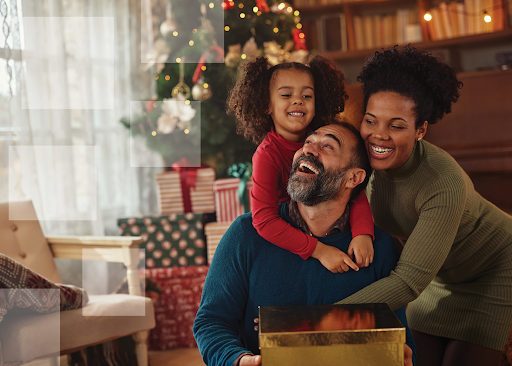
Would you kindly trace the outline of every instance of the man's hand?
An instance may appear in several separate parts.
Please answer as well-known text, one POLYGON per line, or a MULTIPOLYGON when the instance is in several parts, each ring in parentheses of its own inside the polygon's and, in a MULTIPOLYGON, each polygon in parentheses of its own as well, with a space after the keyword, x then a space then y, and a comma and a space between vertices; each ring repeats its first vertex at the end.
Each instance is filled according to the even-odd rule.
MULTIPOLYGON (((257 366, 261 365, 261 356, 259 355, 245 355, 240 359, 239 364, 239 366, 257 366)), ((412 366, 412 360, 411 362, 411 366, 412 366)), ((412 352, 411 350, 411 354, 412 356, 412 352)))
POLYGON ((351 242, 347 253, 351 258, 356 260, 355 261, 359 267, 367 267, 373 262, 374 248, 373 250, 372 236, 367 234, 363 235, 359 235, 353 238, 351 242))
POLYGON ((312 255, 312 257, 318 259, 322 264, 326 268, 333 273, 341 273, 349 271, 349 267, 357 271, 359 270, 359 267, 351 260, 349 256, 337 248, 332 246, 323 244, 319 241, 315 250, 312 255))
POLYGON ((413 366, 412 358, 413 352, 411 348, 406 344, 404 344, 404 366, 413 366))

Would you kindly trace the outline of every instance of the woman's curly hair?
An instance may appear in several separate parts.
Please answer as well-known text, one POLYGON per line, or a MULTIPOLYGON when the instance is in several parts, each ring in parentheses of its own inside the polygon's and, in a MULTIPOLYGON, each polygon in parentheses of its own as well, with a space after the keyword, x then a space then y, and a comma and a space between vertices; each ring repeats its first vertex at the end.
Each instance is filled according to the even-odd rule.
POLYGON ((415 104, 414 112, 416 117, 415 128, 419 128, 425 120, 430 124, 434 124, 446 114, 450 113, 452 104, 456 102, 460 96, 459 90, 462 86, 462 82, 458 81, 455 70, 427 52, 408 45, 400 50, 397 46, 390 49, 377 52, 371 57, 367 59, 357 80, 363 84, 362 88, 364 97, 363 106, 365 110, 370 96, 381 91, 391 91, 411 99, 415 104))
POLYGON ((235 115, 238 134, 243 134, 245 138, 250 139, 257 144, 261 143, 274 124, 268 112, 270 100, 270 85, 273 77, 278 70, 293 69, 309 72, 312 76, 314 81, 315 105, 315 116, 309 126, 313 130, 327 124, 330 119, 343 111, 347 97, 344 86, 344 76, 340 69, 330 60, 317 55, 304 64, 295 62, 283 63, 270 67, 266 58, 259 57, 240 66, 240 76, 232 88, 227 99, 227 113, 235 115))

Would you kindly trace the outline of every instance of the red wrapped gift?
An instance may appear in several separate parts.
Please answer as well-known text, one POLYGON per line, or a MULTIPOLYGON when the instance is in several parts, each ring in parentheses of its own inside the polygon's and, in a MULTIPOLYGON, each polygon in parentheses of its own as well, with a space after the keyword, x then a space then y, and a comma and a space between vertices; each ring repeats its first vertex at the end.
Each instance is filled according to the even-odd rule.
MULTIPOLYGON (((215 202, 217 218, 217 222, 231 222, 244 213, 244 209, 241 203, 239 202, 237 194, 238 187, 240 180, 239 178, 229 178, 227 179, 219 179, 214 182, 213 189, 215 193, 215 202)), ((250 203, 250 193, 252 186, 252 178, 247 183, 247 194, 250 203)))
POLYGON ((155 314, 156 324, 155 328, 151 330, 149 338, 149 350, 163 350, 175 348, 196 347, 196 343, 194 338, 192 329, 195 317, 199 307, 202 291, 209 266, 191 266, 189 267, 180 267, 145 269, 144 272, 146 277, 156 282, 160 287, 162 291, 160 297, 155 303, 155 314))

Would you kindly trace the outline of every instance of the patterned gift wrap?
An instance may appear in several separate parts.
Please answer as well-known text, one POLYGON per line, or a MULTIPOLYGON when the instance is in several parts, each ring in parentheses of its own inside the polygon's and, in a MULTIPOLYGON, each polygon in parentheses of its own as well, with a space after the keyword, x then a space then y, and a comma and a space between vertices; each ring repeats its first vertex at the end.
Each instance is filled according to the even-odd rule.
MULTIPOLYGON (((158 194, 159 212, 163 215, 184 213, 184 204, 179 172, 165 172, 156 175, 156 181, 158 185, 158 194)), ((192 212, 197 213, 215 212, 215 207, 213 189, 215 177, 215 173, 214 169, 208 168, 203 169, 198 169, 196 177, 195 187, 190 188, 190 196, 192 212)))
MULTIPOLYGON (((244 209, 237 196, 237 192, 240 179, 236 178, 230 178, 226 179, 219 179, 214 182, 213 189, 215 193, 215 205, 217 216, 217 222, 231 222, 244 213, 244 209)), ((252 187, 252 178, 247 183, 247 192, 249 203, 250 201, 250 191, 252 187)))
POLYGON ((204 228, 205 236, 206 236, 207 248, 208 263, 211 264, 214 254, 218 245, 224 234, 230 226, 232 222, 212 222, 206 224, 204 228))
POLYGON ((196 347, 192 329, 195 316, 198 310, 204 283, 209 266, 194 266, 182 268, 168 268, 148 269, 144 270, 146 277, 156 282, 161 288, 162 292, 159 298, 155 303, 155 314, 156 324, 155 328, 151 330, 149 338, 149 350, 163 350, 175 348, 192 347, 196 347))
POLYGON ((211 221, 213 214, 204 214, 189 213, 185 214, 174 214, 163 216, 150 216, 135 218, 124 218, 118 219, 118 226, 122 236, 140 236, 144 239, 144 243, 140 244, 141 252, 141 260, 139 267, 153 268, 178 266, 179 267, 203 265, 206 264, 206 251, 204 233, 203 228, 204 222, 211 221))

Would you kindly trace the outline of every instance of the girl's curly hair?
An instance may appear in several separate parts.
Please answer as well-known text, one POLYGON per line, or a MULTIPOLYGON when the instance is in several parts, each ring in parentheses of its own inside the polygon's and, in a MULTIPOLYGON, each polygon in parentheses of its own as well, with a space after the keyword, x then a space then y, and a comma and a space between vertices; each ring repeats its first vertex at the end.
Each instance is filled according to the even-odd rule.
POLYGON ((401 49, 396 46, 390 49, 377 52, 371 57, 367 59, 357 80, 363 84, 363 106, 365 111, 370 96, 381 91, 391 91, 411 99, 415 104, 414 112, 416 117, 415 128, 419 128, 425 120, 430 124, 434 124, 446 114, 450 113, 452 104, 456 102, 460 96, 459 90, 462 86, 462 82, 458 81, 455 70, 427 52, 408 45, 401 49))
POLYGON ((272 117, 268 114, 270 99, 270 85, 273 77, 278 70, 293 69, 309 72, 312 76, 314 81, 315 105, 315 116, 309 126, 313 130, 327 124, 330 118, 334 117, 344 110, 345 101, 347 97, 344 86, 344 76, 340 69, 330 60, 317 55, 304 64, 295 62, 283 63, 271 67, 265 57, 259 57, 240 66, 240 76, 232 88, 227 99, 227 113, 235 115, 238 134, 243 134, 245 138, 250 139, 257 144, 261 143, 273 125, 272 117))

